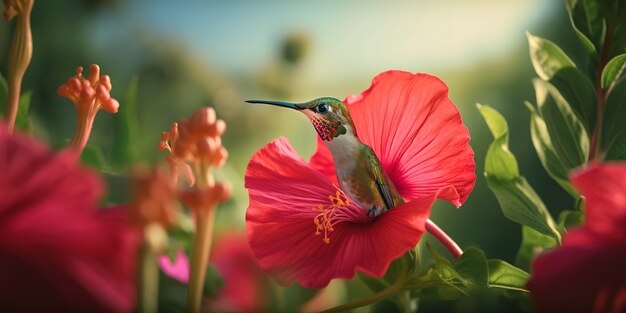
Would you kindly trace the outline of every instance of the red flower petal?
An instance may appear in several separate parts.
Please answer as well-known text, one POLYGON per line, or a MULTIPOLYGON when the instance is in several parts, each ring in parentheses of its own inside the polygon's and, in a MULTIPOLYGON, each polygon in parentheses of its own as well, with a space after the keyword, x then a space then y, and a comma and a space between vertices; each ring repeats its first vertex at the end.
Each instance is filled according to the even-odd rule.
POLYGON ((212 302, 212 310, 219 312, 257 312, 267 304, 265 300, 269 295, 264 288, 268 278, 259 267, 250 249, 245 233, 241 232, 231 232, 233 233, 222 234, 216 241, 215 248, 211 255, 212 261, 224 279, 224 285, 219 294, 218 298, 212 302))
POLYGON ((570 230, 564 238, 563 246, 539 257, 534 261, 532 275, 527 287, 532 293, 538 312, 576 311, 589 312, 622 312, 626 307, 626 268, 622 265, 626 264, 626 200, 626 163, 607 163, 605 164, 594 164, 574 174, 571 179, 573 183, 586 199, 586 217, 584 226, 575 230, 570 230))
MULTIPOLYGON (((468 143, 470 137, 467 129, 463 124, 458 110, 448 97, 448 88, 442 81, 435 77, 425 74, 415 74, 399 71, 389 71, 380 74, 373 79, 372 86, 358 96, 348 97, 344 102, 348 107, 360 139, 372 148, 381 161, 386 172, 396 185, 401 195, 408 200, 416 199, 450 185, 455 187, 440 194, 440 198, 447 200, 459 206, 464 202, 473 188, 476 179, 475 172, 474 153, 468 143)), ((326 168, 323 174, 334 175, 334 169, 330 169, 328 164, 333 164, 327 149, 318 143, 318 150, 311 160, 315 168, 326 168)))
POLYGON ((626 163, 606 163, 602 164, 592 164, 587 168, 573 174, 571 178, 573 185, 585 196, 586 202, 585 210, 586 218, 585 227, 594 232, 604 235, 606 239, 611 238, 619 240, 626 240, 626 163))
POLYGON ((137 233, 127 223, 125 210, 121 208, 97 210, 96 203, 102 191, 102 185, 97 176, 87 170, 77 166, 73 155, 65 153, 51 153, 42 144, 18 134, 11 135, 0 127, 0 182, 0 202, 0 297, 0 304, 9 311, 77 311, 128 312, 133 309, 135 298, 135 252, 138 242, 137 233))
POLYGON ((399 257, 417 244, 425 230, 425 222, 437 192, 393 209, 371 222, 363 209, 351 203, 346 207, 346 214, 352 214, 350 218, 342 220, 334 225, 334 231, 329 234, 329 244, 324 243, 321 236, 316 236, 314 219, 317 214, 312 208, 329 201, 327 196, 335 194, 337 190, 324 175, 312 168, 297 155, 283 138, 266 145, 252 157, 246 175, 246 186, 249 190, 250 202, 246 217, 248 237, 252 251, 263 269, 267 271, 281 284, 287 285, 295 281, 308 288, 320 288, 326 286, 332 278, 352 278, 358 270, 372 276, 380 277, 385 273, 391 261, 399 257))

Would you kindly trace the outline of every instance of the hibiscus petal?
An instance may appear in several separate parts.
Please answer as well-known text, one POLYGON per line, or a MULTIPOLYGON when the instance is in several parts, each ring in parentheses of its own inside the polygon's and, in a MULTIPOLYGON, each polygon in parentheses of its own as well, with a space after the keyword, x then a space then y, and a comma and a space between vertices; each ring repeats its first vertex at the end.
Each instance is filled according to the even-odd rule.
POLYGON ((527 285, 532 294, 538 312, 574 311, 589 312, 622 312, 626 307, 626 270, 623 265, 626 261, 626 200, 626 163, 595 163, 574 173, 570 178, 573 184, 585 198, 585 225, 578 229, 568 231, 564 238, 562 246, 539 257, 533 263, 533 269, 531 278, 527 285))
POLYGON ((334 278, 352 278, 358 270, 375 277, 383 276, 390 263, 416 245, 425 231, 425 223, 431 206, 437 197, 437 192, 393 209, 371 222, 363 210, 350 203, 349 207, 357 216, 353 222, 344 220, 334 225, 334 231, 329 234, 330 241, 326 245, 320 236, 316 236, 314 219, 317 213, 311 209, 328 200, 328 196, 334 194, 337 190, 324 175, 312 168, 297 155, 285 140, 281 138, 265 146, 252 157, 246 175, 246 186, 249 190, 250 202, 246 217, 248 237, 252 251, 263 269, 268 272, 281 284, 288 285, 295 281, 308 288, 320 288, 325 286, 334 278))
MULTIPOLYGON (((372 86, 358 96, 350 96, 344 101, 348 107, 360 139, 366 144, 370 146, 379 158, 385 170, 405 199, 410 200, 434 193, 446 186, 455 187, 440 193, 440 198, 447 200, 459 206, 464 202, 473 188, 476 179, 475 172, 474 153, 468 143, 470 138, 468 130, 463 124, 458 110, 448 97, 448 88, 442 81, 435 77, 425 74, 413 74, 401 71, 389 71, 380 74, 373 79, 372 86)), ((312 166, 319 168, 333 161, 330 155, 319 141, 317 153, 311 158, 312 166)), ((334 169, 323 173, 334 173, 334 169)))
POLYGON ((619 296, 615 299, 603 299, 602 295, 607 289, 615 291, 625 287, 626 271, 623 266, 626 256, 622 245, 605 244, 591 233, 582 228, 570 232, 565 236, 563 246, 537 258, 533 264, 532 275, 527 285, 532 294, 534 302, 538 312, 609 312, 605 310, 593 310, 594 306, 612 306, 619 305, 619 296))
POLYGON ((0 125, 0 175, 0 195, 0 278, 0 304, 9 311, 57 311, 130 312, 135 305, 135 254, 139 237, 135 229, 128 223, 126 210, 122 207, 97 210, 96 203, 102 191, 102 184, 98 176, 76 164, 76 159, 67 153, 52 153, 42 144, 21 134, 10 134, 0 125))
POLYGON ((586 200, 585 212, 586 216, 585 227, 588 227, 592 231, 606 235, 606 239, 610 238, 617 239, 626 239, 626 231, 624 227, 626 224, 626 164, 622 163, 596 163, 580 171, 574 173, 571 178, 573 184, 584 196, 586 200))

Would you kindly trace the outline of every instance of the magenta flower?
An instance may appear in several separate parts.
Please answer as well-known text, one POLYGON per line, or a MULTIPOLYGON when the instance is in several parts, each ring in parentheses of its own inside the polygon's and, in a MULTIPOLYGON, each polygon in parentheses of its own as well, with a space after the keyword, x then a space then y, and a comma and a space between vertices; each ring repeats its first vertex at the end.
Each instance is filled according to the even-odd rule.
POLYGON ((527 287, 532 293, 538 312, 572 312, 576 311, 587 312, 624 312, 626 308, 626 228, 626 163, 605 163, 603 164, 594 164, 576 173, 571 177, 571 181, 586 199, 584 226, 570 231, 565 235, 562 247, 556 249, 536 259, 533 264, 532 275, 527 287))
POLYGON ((189 280, 189 260, 187 256, 183 250, 178 250, 174 260, 170 260, 170 259, 167 255, 163 255, 159 256, 158 262, 160 267, 164 274, 182 283, 187 284, 189 280))
POLYGON ((365 210, 348 199, 338 186, 331 155, 323 144, 318 144, 318 149, 309 164, 298 156, 285 139, 279 139, 265 146, 252 157, 246 173, 245 184, 249 191, 250 202, 246 218, 250 246, 261 266, 281 284, 286 285, 296 281, 308 288, 320 288, 326 286, 332 278, 352 278, 358 270, 375 277, 383 276, 391 262, 416 246, 425 230, 425 224, 431 206, 437 197, 447 200, 458 206, 465 201, 475 182, 473 152, 468 143, 470 137, 457 109, 448 98, 446 85, 434 76, 396 71, 389 71, 379 75, 374 79, 371 87, 358 96, 351 96, 345 101, 361 141, 370 146, 379 158, 386 172, 407 202, 383 214, 372 221, 365 210))
POLYGON ((133 310, 135 299, 135 253, 138 242, 137 233, 128 225, 124 208, 97 209, 96 205, 104 187, 97 176, 76 164, 74 155, 65 151, 57 154, 50 152, 43 144, 19 134, 10 135, 5 128, 0 125, 0 197, 0 305, 5 311, 74 312, 129 312, 133 310))

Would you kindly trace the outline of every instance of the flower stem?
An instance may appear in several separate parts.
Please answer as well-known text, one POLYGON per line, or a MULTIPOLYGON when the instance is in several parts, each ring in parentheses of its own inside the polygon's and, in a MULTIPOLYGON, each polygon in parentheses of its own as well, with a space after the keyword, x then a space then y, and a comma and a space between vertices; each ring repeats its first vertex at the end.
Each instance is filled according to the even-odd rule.
POLYGON ((77 123, 76 130, 70 145, 72 148, 80 154, 86 146, 89 139, 90 135, 93 125, 95 114, 91 114, 91 108, 89 108, 89 111, 83 114, 79 109, 77 117, 77 123))
POLYGON ((596 100, 597 112, 595 126, 591 135, 590 144, 589 160, 604 159, 604 152, 602 149, 602 130, 604 117, 606 106, 606 94, 607 90, 603 88, 601 82, 602 72, 608 61, 612 35, 613 31, 613 27, 609 24, 606 31, 603 45, 601 49, 596 81, 596 100))
POLYGON ((141 250, 141 257, 140 288, 139 301, 138 303, 139 307, 138 312, 147 313, 157 312, 158 306, 158 293, 159 273, 157 261, 157 255, 151 245, 144 241, 141 250))
POLYGON ((463 251, 455 241, 440 228, 431 220, 427 218, 426 225, 426 230, 432 235, 440 242, 444 245, 444 246, 452 255, 455 259, 459 259, 463 252, 463 251))
MULTIPOLYGON (((201 307, 203 290, 212 241, 212 235, 216 204, 214 202, 207 207, 196 209, 195 214, 196 233, 193 244, 192 256, 188 289, 188 312, 193 313, 200 312, 201 307)), ((200 162, 194 170, 198 179, 196 188, 203 188, 207 186, 213 186, 215 183, 209 167, 205 162, 200 162)))
POLYGON ((200 312, 202 299, 202 295, 211 245, 214 216, 215 212, 214 208, 206 208, 205 210, 197 212, 196 219, 196 235, 194 239, 190 272, 190 276, 188 288, 188 312, 195 313, 200 312))
POLYGON ((23 77, 32 57, 32 36, 30 24, 30 15, 32 7, 32 2, 24 3, 23 11, 18 13, 17 20, 11 47, 9 54, 8 77, 7 81, 8 85, 8 96, 6 106, 5 119, 9 132, 13 131, 14 126, 17 115, 22 81, 23 77))

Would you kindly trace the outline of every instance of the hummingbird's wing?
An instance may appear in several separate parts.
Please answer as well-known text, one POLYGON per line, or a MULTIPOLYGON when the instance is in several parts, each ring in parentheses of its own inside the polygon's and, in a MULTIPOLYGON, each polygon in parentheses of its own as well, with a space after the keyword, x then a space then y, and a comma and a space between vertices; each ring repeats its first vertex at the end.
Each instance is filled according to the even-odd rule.
POLYGON ((396 206, 394 199, 392 195, 391 186, 389 186, 389 181, 386 174, 384 172, 382 165, 379 160, 370 147, 364 145, 364 149, 367 156, 366 160, 368 169, 371 177, 374 181, 377 187, 377 189, 383 200, 387 209, 390 209, 396 206))

